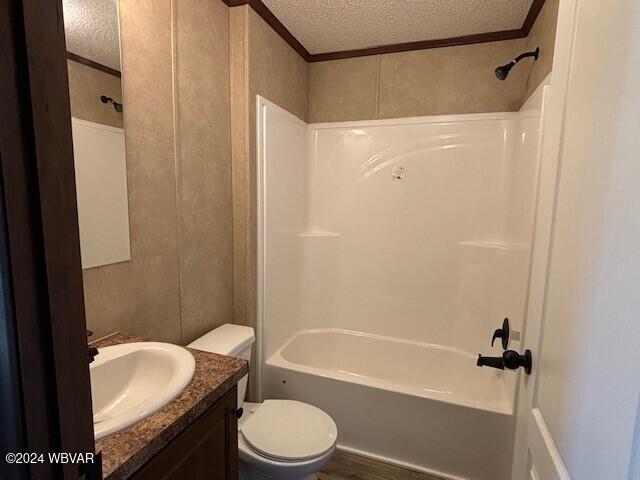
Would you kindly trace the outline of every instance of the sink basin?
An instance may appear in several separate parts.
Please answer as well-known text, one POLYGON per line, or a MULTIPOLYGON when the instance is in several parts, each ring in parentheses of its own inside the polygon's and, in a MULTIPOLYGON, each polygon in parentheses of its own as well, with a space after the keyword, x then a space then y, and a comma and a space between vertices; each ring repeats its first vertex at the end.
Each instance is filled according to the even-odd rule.
POLYGON ((94 429, 95 438, 99 439, 125 428, 155 412, 175 398, 191 381, 195 368, 195 361, 189 350, 172 344, 153 342, 137 342, 101 348, 90 368, 94 429))

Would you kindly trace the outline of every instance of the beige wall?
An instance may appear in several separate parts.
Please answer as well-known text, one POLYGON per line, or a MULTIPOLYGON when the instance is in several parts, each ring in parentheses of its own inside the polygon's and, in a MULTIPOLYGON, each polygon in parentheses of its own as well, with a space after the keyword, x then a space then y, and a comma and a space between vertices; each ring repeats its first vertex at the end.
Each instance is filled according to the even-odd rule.
POLYGON ((83 271, 88 327, 100 335, 119 330, 171 342, 186 343, 215 326, 232 320, 232 238, 229 79, 229 36, 228 9, 222 2, 205 0, 175 0, 172 10, 170 0, 120 0, 124 111, 126 138, 132 261, 83 271))
MULTIPOLYGON (((257 301, 256 292, 256 256, 257 250, 256 221, 256 193, 255 96, 259 94, 288 110, 303 120, 307 120, 308 64, 248 6, 231 8, 232 104, 234 211, 234 322, 255 326, 257 301)), ((252 362, 252 371, 250 387, 250 397, 255 391, 255 362, 252 362)))
POLYGON ((202 0, 180 0, 176 2, 177 28, 176 94, 177 100, 177 135, 179 258, 182 342, 190 342, 218 325, 233 322, 232 250, 232 215, 229 65, 229 9, 222 1, 202 0))
POLYGON ((558 15, 559 0, 546 0, 544 5, 527 39, 527 49, 531 50, 540 47, 541 51, 539 59, 529 65, 530 72, 522 99, 526 100, 533 93, 536 88, 546 77, 550 73, 552 69, 555 41, 556 27, 558 15))
POLYGON ((507 80, 502 82, 495 77, 494 68, 512 59, 524 50, 526 43, 525 39, 513 40, 383 55, 380 57, 378 118, 469 113, 518 110, 521 106, 523 89, 526 82, 526 71, 522 69, 513 69, 507 80))
POLYGON ((177 342, 181 340, 177 250, 177 235, 173 109, 171 8, 169 0, 152 1, 120 0, 120 8, 125 134, 129 199, 130 233, 132 261, 84 271, 85 304, 88 327, 98 336, 117 330, 143 335, 149 338, 177 342))
MULTIPOLYGON (((308 65, 252 8, 245 5, 244 9, 248 12, 248 33, 249 77, 250 98, 254 98, 258 93, 304 120, 307 118, 308 65)), ((255 108, 250 110, 255 113, 255 108)))
POLYGON ((315 63, 309 64, 309 122, 320 122, 501 111, 516 111, 551 70, 558 0, 547 1, 528 38, 479 44, 404 52, 315 63), (506 63, 520 53, 541 46, 541 56, 538 62, 525 61, 512 71, 506 81, 498 81, 494 74, 495 67, 506 63))
POLYGON ((380 56, 369 56, 350 59, 311 63, 309 67, 309 92, 308 101, 310 122, 326 122, 348 120, 357 120, 377 118, 379 84, 379 72, 380 56))
POLYGON ((490 43, 404 52, 314 63, 310 64, 309 99, 309 118, 311 122, 337 121, 464 113, 517 110, 520 106, 527 72, 522 69, 514 69, 506 82, 497 81, 493 71, 495 67, 505 63, 526 48, 526 38, 490 43))
POLYGON ((69 85, 71 113, 73 117, 102 124, 123 128, 123 114, 116 112, 112 104, 103 104, 100 100, 101 94, 112 98, 122 104, 122 92, 120 78, 73 61, 67 60, 69 85))

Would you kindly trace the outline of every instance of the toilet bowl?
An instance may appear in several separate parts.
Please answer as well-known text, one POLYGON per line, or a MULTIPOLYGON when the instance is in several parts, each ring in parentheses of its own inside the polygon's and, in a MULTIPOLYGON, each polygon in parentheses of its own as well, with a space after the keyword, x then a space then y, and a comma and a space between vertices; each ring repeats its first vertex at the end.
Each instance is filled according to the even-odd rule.
MULTIPOLYGON (((248 376, 244 376, 238 383, 238 406, 243 408, 243 414, 238 423, 238 448, 240 463, 240 480, 311 480, 316 478, 316 474, 328 463, 334 453, 337 439, 337 426, 331 417, 319 408, 299 401, 270 399, 260 403, 243 402, 246 392, 248 376)), ((191 348, 209 352, 232 356, 249 360, 255 337, 253 329, 245 326, 226 324, 206 334, 188 345, 191 348)))
POLYGON ((240 480, 277 479, 285 480, 316 479, 315 474, 327 464, 334 453, 337 434, 337 428, 334 421, 320 409, 304 403, 287 400, 265 400, 265 403, 243 403, 244 413, 239 422, 239 438, 240 480))

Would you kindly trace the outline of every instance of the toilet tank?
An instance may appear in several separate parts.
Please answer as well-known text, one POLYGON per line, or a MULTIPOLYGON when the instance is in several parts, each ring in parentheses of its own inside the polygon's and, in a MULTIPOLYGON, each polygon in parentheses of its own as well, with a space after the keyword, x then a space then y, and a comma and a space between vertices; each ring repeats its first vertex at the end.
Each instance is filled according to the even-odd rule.
MULTIPOLYGON (((255 336, 253 328, 245 326, 232 324, 225 324, 207 333, 187 346, 191 348, 203 351, 241 358, 248 361, 250 360, 252 348, 255 341, 255 336)), ((238 400, 237 404, 240 408, 244 402, 248 381, 248 375, 244 375, 238 383, 238 400)))

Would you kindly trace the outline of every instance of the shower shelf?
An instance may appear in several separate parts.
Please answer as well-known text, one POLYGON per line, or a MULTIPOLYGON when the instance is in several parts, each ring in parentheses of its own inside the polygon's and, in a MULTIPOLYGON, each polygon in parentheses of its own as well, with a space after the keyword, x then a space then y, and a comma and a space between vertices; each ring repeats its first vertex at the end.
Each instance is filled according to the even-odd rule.
POLYGON ((298 237, 303 238, 335 238, 339 237, 339 234, 334 232, 322 231, 313 231, 309 232, 305 232, 298 234, 298 237))

